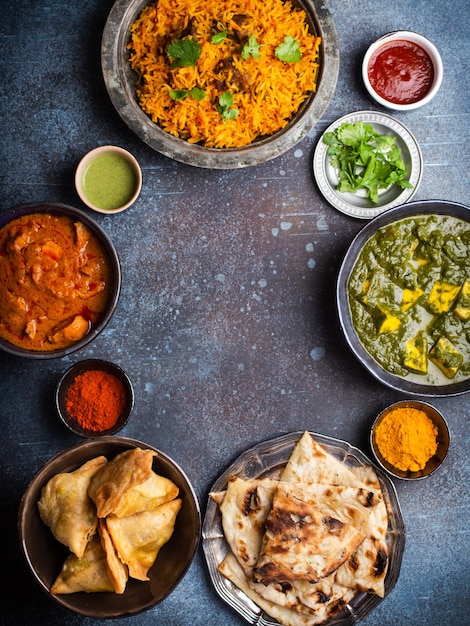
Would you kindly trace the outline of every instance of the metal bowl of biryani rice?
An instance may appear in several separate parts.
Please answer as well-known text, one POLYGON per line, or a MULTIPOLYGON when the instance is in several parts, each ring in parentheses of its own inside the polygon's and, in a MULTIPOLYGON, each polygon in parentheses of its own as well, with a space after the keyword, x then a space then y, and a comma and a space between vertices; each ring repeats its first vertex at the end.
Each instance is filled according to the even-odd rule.
POLYGON ((201 168, 234 169, 261 164, 285 153, 302 140, 317 124, 334 94, 339 70, 339 43, 332 17, 325 5, 306 0, 294 0, 290 3, 274 0, 251 3, 241 15, 239 4, 229 0, 199 0, 189 3, 178 0, 117 0, 110 11, 102 37, 101 60, 104 81, 113 105, 122 119, 137 136, 157 152, 180 162, 201 168))

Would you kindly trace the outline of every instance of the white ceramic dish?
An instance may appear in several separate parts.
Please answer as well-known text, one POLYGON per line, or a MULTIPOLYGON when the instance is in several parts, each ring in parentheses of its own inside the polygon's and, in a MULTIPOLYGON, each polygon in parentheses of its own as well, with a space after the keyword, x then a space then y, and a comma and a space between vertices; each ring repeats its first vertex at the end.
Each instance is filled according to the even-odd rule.
MULTIPOLYGON (((82 202, 94 211, 106 214, 112 214, 122 212, 131 206, 137 199, 140 193, 142 185, 142 174, 140 166, 135 157, 125 149, 118 146, 108 145, 104 145, 96 148, 85 154, 77 166, 75 174, 75 184, 76 190, 82 202), (85 189, 85 178, 88 168, 92 163, 96 159, 104 155, 115 155, 124 160, 127 164, 134 176, 134 181, 133 190, 126 195, 126 200, 119 206, 112 208, 104 208, 93 203, 87 196, 85 189)), ((108 183, 105 176, 113 178, 114 172, 104 172, 103 181, 104 188, 108 183)))
POLYGON ((371 44, 364 55, 362 66, 362 78, 366 89, 373 100, 384 107, 398 111, 407 111, 416 109, 428 103, 432 100, 439 90, 442 82, 443 74, 443 66, 441 57, 437 49, 432 42, 420 34, 410 31, 396 31, 388 34, 381 37, 371 44), (372 57, 382 45, 395 41, 408 41, 418 45, 427 53, 431 60, 433 65, 434 73, 433 81, 429 90, 424 97, 415 102, 404 104, 394 103, 387 100, 380 96, 374 89, 371 84, 368 73, 369 64, 372 57))
POLYGON ((393 185, 386 189, 379 192, 379 202, 375 205, 362 190, 355 193, 345 193, 337 191, 338 178, 336 170, 331 166, 326 144, 322 140, 323 136, 318 140, 313 159, 313 173, 320 191, 327 201, 336 209, 350 216, 362 219, 371 219, 391 208, 402 205, 412 199, 419 185, 422 177, 423 160, 419 146, 415 138, 407 128, 391 116, 373 111, 358 111, 339 118, 328 127, 325 132, 332 132, 344 123, 354 123, 360 121, 370 124, 379 134, 396 136, 396 143, 401 149, 409 181, 414 187, 407 189, 402 189, 397 185, 393 185))
MULTIPOLYGON (((219 508, 213 499, 209 497, 203 527, 203 548, 213 584, 220 597, 241 615, 248 623, 260 626, 273 626, 279 622, 270 617, 240 590, 220 573, 217 566, 223 560, 229 549, 223 533, 219 508)), ((230 476, 235 475, 245 478, 278 478, 289 458, 295 445, 303 432, 294 432, 262 442, 241 454, 215 482, 210 491, 217 492, 225 489, 230 476)), ((386 474, 379 468, 375 467, 381 486, 389 517, 389 526, 386 540, 389 553, 389 565, 385 581, 385 597, 392 590, 398 578, 405 542, 405 528, 394 485, 386 474)), ((376 595, 358 592, 344 610, 326 623, 337 626, 352 626, 362 619, 383 600, 376 595)), ((372 461, 358 449, 343 441, 315 433, 311 433, 315 440, 331 454, 349 467, 355 467, 372 465, 372 461)))

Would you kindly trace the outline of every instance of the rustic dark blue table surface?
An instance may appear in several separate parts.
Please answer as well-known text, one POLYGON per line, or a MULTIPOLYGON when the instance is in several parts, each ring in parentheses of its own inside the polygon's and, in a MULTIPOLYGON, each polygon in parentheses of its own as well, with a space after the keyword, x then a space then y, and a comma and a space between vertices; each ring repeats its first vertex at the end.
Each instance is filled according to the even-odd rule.
MULTIPOLYGON (((133 208, 116 216, 93 215, 114 240, 122 265, 123 289, 116 313, 103 334, 90 346, 66 358, 37 362, 0 354, 1 501, 1 624, 72 625, 94 623, 57 606, 35 584, 20 553, 16 527, 19 500, 35 472, 56 452, 79 441, 59 424, 53 405, 54 385, 69 364, 92 356, 113 359, 129 373, 136 390, 134 414, 122 434, 151 443, 178 461, 192 481, 204 512, 208 491, 219 474, 246 448, 284 433, 306 429, 346 440, 369 454, 368 435, 372 420, 384 406, 404 396, 378 383, 354 359, 342 338, 335 318, 334 287, 336 274, 345 249, 364 223, 334 210, 319 194, 311 173, 312 153, 322 131, 337 118, 352 111, 377 108, 368 99, 359 81, 360 58, 370 41, 393 29, 413 29, 429 37, 442 52, 444 80, 436 99, 421 109, 397 116, 416 137, 423 153, 425 171, 415 199, 442 199, 469 204, 469 3, 465 0, 433 1, 328 0, 341 45, 338 87, 320 123, 296 148, 266 164, 236 171, 205 170, 179 164, 153 151, 127 128, 110 103, 100 72, 100 39, 113 0, 3 2, 0 24, 1 129, 0 150, 0 209, 31 200, 50 200, 82 207, 73 187, 73 172, 81 156, 95 145, 119 144, 134 153, 143 167, 143 192, 133 208)), ((426 481, 395 483, 406 526, 406 545, 399 581, 391 593, 363 622, 364 626, 464 625, 470 623, 470 577, 467 557, 470 543, 469 451, 470 399, 466 395, 432 401, 447 416, 453 439, 445 467, 426 481)), ((153 610, 115 623, 208 626, 247 623, 214 593, 200 548, 191 569, 172 595, 153 610)))

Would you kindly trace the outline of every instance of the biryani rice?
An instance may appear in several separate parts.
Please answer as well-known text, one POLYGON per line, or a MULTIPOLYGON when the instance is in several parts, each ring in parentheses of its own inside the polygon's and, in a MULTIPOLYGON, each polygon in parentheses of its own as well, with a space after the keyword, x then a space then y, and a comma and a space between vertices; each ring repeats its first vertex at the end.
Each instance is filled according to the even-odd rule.
POLYGON ((258 137, 272 135, 286 126, 306 99, 315 91, 319 63, 318 58, 321 39, 310 33, 305 12, 292 6, 291 2, 279 0, 159 0, 145 7, 131 27, 131 37, 129 45, 131 67, 139 75, 136 94, 139 105, 146 114, 166 132, 192 143, 199 143, 212 148, 232 148, 248 145, 258 137), (171 69, 167 49, 170 42, 189 37, 188 33, 201 47, 201 54, 195 66, 171 69), (275 55, 275 50, 287 35, 298 41, 301 54, 301 60, 293 63, 280 61, 275 55), (233 97, 233 107, 239 111, 235 119, 225 119, 218 110, 219 96, 228 91, 233 97), (259 47, 260 58, 242 58, 241 50, 248 35, 254 35, 259 47), (204 90, 205 95, 200 101, 189 95, 179 100, 172 98, 171 93, 177 90, 189 91, 195 87, 204 90), (219 44, 212 43, 211 37, 220 30, 227 30, 227 37, 219 44))

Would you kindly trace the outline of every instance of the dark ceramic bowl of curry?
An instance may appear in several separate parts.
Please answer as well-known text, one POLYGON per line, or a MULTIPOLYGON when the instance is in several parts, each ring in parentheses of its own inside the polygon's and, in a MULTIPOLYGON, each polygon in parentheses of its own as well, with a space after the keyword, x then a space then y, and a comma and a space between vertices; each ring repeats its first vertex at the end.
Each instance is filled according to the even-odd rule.
POLYGON ((453 396, 470 391, 470 208, 457 203, 430 200, 409 203, 385 212, 368 223, 353 240, 341 264, 336 285, 336 301, 340 326, 348 345, 361 364, 384 385, 412 396, 453 396))
POLYGON ((132 384, 130 379, 123 369, 116 364, 102 359, 89 359, 79 362, 70 367, 59 380, 56 390, 55 401, 57 412, 63 424, 72 432, 83 437, 95 437, 112 435, 120 431, 127 423, 134 405, 134 393, 132 384))
POLYGON ((0 348, 13 355, 33 359, 46 359, 63 357, 89 344, 101 333, 112 317, 118 302, 121 284, 121 271, 116 249, 106 232, 85 213, 73 207, 59 203, 37 202, 18 206, 0 215, 0 348))
MULTIPOLYGON (((182 468, 164 452, 149 444, 132 439, 117 436, 90 439, 60 451, 40 467, 28 486, 20 503, 18 519, 18 529, 21 548, 32 576, 41 589, 52 601, 77 614, 96 619, 108 619, 132 616, 150 609, 157 609, 157 605, 171 594, 183 579, 193 560, 200 540, 201 528, 200 508, 194 489, 182 468), (153 472, 175 484, 178 490, 177 498, 181 500, 171 536, 160 549, 156 558, 147 573, 147 580, 138 580, 130 576, 122 593, 107 590, 91 592, 77 591, 70 593, 52 593, 51 589, 63 568, 64 562, 70 555, 70 550, 56 539, 50 528, 42 519, 38 504, 44 488, 49 481, 61 474, 71 474, 87 463, 99 457, 111 462, 116 456, 136 448, 154 451, 151 468, 153 472)), ((158 621, 158 612, 154 616, 158 621)))

